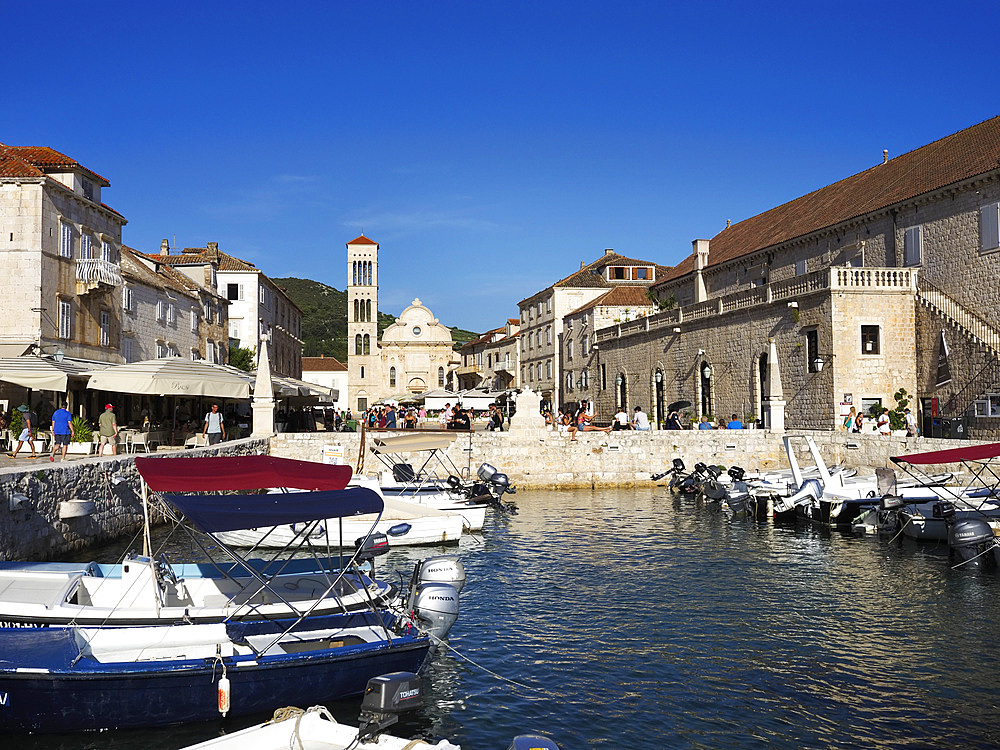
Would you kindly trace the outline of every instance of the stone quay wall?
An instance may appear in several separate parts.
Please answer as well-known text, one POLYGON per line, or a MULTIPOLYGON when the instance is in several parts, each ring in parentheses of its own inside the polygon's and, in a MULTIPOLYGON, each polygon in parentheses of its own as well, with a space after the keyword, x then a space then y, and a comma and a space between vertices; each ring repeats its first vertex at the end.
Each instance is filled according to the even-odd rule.
MULTIPOLYGON (((521 488, 565 488, 651 485, 650 474, 668 469, 675 457, 681 458, 689 468, 699 461, 726 466, 738 465, 749 471, 783 469, 788 467, 782 435, 763 430, 663 431, 640 432, 578 433, 578 442, 570 443, 568 437, 546 429, 523 429, 512 432, 479 432, 457 436, 446 454, 465 475, 473 474, 483 461, 506 473, 514 485, 521 488)), ((891 456, 969 445, 969 441, 897 437, 816 430, 787 432, 791 435, 811 435, 828 466, 843 465, 868 473, 876 467, 889 465, 891 456)), ((313 461, 322 461, 325 448, 334 447, 343 452, 345 464, 357 465, 360 435, 355 433, 299 433, 275 435, 271 441, 271 455, 313 461)), ((378 472, 386 468, 372 452, 369 439, 362 473, 378 472)), ((807 451, 798 453, 800 466, 815 464, 807 451)), ((421 456, 409 455, 407 460, 417 469, 421 464, 421 456)))
MULTIPOLYGON (((46 460, 31 462, 28 467, 7 468, 0 471, 0 560, 39 560, 64 559, 66 555, 94 545, 133 537, 142 530, 143 518, 139 478, 132 455, 87 458, 64 463, 52 463, 46 460), (91 515, 60 520, 60 504, 69 501, 91 501, 96 507, 91 515)), ((223 443, 212 448, 158 453, 154 455, 165 460, 178 456, 237 455, 267 453, 267 439, 251 439, 223 443)), ((153 522, 165 521, 162 515, 153 515, 153 522)))
MULTIPOLYGON (((535 428, 501 433, 465 433, 458 435, 446 453, 463 475, 473 475, 480 464, 486 461, 508 475, 514 485, 523 489, 652 486, 650 474, 667 469, 677 456, 690 468, 698 461, 755 470, 774 470, 788 467, 781 435, 762 430, 727 431, 595 432, 578 434, 578 443, 547 429, 535 428)), ((134 537, 141 531, 143 521, 139 479, 132 456, 117 456, 61 463, 37 462, 26 468, 0 470, 0 560, 57 560, 97 544, 134 537), (60 520, 60 502, 91 501, 96 505, 93 515, 60 520)), ((828 465, 846 465, 863 472, 889 464, 889 456, 970 445, 970 441, 854 435, 824 431, 792 431, 787 434, 812 436, 828 465)), ((356 466, 361 436, 355 433, 290 433, 263 439, 252 438, 223 443, 213 448, 155 454, 166 461, 178 456, 271 454, 281 457, 322 462, 326 448, 334 448, 343 453, 343 462, 356 466)), ((369 439, 362 472, 371 473, 386 468, 371 451, 369 439)), ((803 467, 814 463, 806 451, 798 457, 803 467)), ((419 469, 421 456, 406 457, 419 469)), ((157 513, 154 523, 166 520, 157 513)))

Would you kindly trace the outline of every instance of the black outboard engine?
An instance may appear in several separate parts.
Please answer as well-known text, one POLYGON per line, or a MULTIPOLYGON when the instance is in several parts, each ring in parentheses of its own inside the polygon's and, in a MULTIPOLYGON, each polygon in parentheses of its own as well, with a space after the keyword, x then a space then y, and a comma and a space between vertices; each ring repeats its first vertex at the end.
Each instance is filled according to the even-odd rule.
POLYGON ((679 475, 685 471, 685 466, 683 462, 680 458, 673 459, 671 468, 663 472, 651 475, 651 481, 657 481, 667 476, 671 476, 671 487, 679 475))
POLYGON ((727 472, 728 476, 735 482, 742 482, 745 476, 745 471, 742 467, 736 466, 731 466, 727 472))
POLYGON ((880 500, 877 508, 876 517, 876 525, 879 534, 894 535, 901 529, 901 523, 899 513, 902 508, 907 504, 905 499, 899 496, 891 495, 885 495, 880 500))
POLYGON ((943 501, 939 504, 941 516, 948 525, 949 560, 957 568, 976 570, 997 569, 997 544, 992 527, 981 517, 966 517, 956 520, 954 506, 951 502, 943 501))
POLYGON ((700 462, 695 464, 694 471, 679 480, 676 486, 679 491, 684 494, 695 494, 699 493, 706 476, 708 467, 704 463, 700 462))
POLYGON ((717 481, 722 472, 722 468, 714 465, 706 467, 706 477, 701 486, 701 494, 709 501, 719 502, 726 497, 726 489, 717 481))
POLYGON ((418 675, 410 672, 396 672, 372 678, 368 681, 363 698, 361 708, 358 739, 364 741, 375 737, 397 721, 400 713, 418 708, 423 705, 420 679, 418 675))
POLYGON ((379 532, 374 532, 368 536, 356 539, 355 543, 356 553, 355 557, 358 563, 370 562, 371 568, 371 577, 374 578, 375 574, 375 566, 374 559, 379 556, 386 554, 389 550, 388 538, 386 534, 379 532))

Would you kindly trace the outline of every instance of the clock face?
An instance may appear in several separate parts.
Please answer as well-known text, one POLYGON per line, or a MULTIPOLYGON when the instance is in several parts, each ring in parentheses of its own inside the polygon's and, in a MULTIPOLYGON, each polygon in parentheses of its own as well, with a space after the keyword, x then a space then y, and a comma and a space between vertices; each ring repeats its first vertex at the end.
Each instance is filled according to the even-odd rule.
POLYGON ((419 336, 421 333, 421 328, 418 326, 414 326, 412 330, 414 336, 419 336))

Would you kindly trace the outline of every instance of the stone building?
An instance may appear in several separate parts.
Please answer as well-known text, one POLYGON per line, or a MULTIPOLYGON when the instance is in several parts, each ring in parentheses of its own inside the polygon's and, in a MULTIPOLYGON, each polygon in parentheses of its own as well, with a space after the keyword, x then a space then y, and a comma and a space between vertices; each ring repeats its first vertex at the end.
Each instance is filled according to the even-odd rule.
POLYGON ((519 319, 508 319, 504 326, 489 331, 478 338, 462 346, 460 351, 462 363, 456 372, 460 389, 483 388, 489 391, 502 391, 517 385, 516 380, 519 369, 519 349, 518 344, 520 324, 519 319))
POLYGON ((607 382, 592 384, 590 392, 605 419, 621 404, 648 406, 657 415, 674 403, 694 417, 705 412, 723 420, 734 413, 746 420, 763 419, 779 406, 787 426, 838 429, 848 409, 894 408, 901 388, 921 411, 925 431, 963 430, 962 417, 978 418, 975 429, 994 429, 1000 418, 1000 311, 995 280, 1000 273, 1000 118, 994 118, 890 160, 887 153, 876 166, 726 228, 710 240, 694 240, 692 254, 659 278, 652 288, 663 311, 598 331, 596 365, 607 371, 607 382))
POLYGON ((251 349, 256 354, 262 335, 267 335, 272 374, 300 378, 303 341, 301 337, 301 311, 282 289, 253 264, 219 250, 218 243, 210 242, 203 248, 184 248, 183 252, 171 254, 167 240, 162 241, 159 255, 146 256, 159 264, 167 264, 205 287, 215 289, 229 302, 227 339, 218 348, 218 362, 227 363, 229 345, 251 349))
POLYGON ((597 363, 597 352, 596 331, 619 323, 627 324, 658 311, 658 306, 650 299, 648 287, 628 285, 614 287, 567 314, 563 321, 563 330, 559 349, 560 367, 564 374, 563 392, 564 402, 589 400, 592 379, 596 377, 602 382, 606 382, 607 374, 597 363))
POLYGON ((102 202, 102 190, 110 186, 109 181, 71 158, 49 147, 0 146, 0 274, 4 279, 3 313, 0 317, 0 356, 17 356, 30 351, 50 353, 60 350, 66 357, 120 363, 121 299, 120 247, 125 217, 102 202))
POLYGON ((348 406, 360 412, 379 399, 403 393, 419 393, 437 388, 454 387, 458 356, 454 351, 451 329, 441 324, 427 307, 416 298, 383 333, 380 342, 378 335, 378 244, 362 235, 347 243, 348 389, 348 406))
POLYGON ((567 395, 562 388, 562 371, 558 348, 563 332, 563 320, 567 314, 615 287, 628 285, 648 287, 658 281, 669 268, 651 262, 626 258, 608 248, 602 257, 588 264, 581 262, 580 270, 519 302, 521 330, 520 343, 520 385, 542 394, 543 406, 561 405, 567 395))
POLYGON ((334 389, 339 394, 333 406, 344 411, 349 405, 347 398, 348 390, 348 370, 346 365, 332 357, 321 356, 317 357, 302 357, 302 379, 307 382, 334 389))
POLYGON ((123 278, 121 351, 126 362, 177 356, 193 360, 221 362, 228 332, 228 302, 215 289, 204 286, 167 264, 157 262, 158 256, 145 255, 123 245, 121 252, 121 265, 123 278))

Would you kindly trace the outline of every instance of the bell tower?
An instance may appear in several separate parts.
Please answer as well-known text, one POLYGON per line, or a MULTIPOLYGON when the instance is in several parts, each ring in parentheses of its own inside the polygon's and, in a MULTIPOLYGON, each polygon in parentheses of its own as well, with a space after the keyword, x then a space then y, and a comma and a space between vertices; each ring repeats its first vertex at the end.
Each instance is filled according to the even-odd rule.
POLYGON ((347 243, 347 257, 348 405, 355 414, 364 411, 381 393, 381 359, 378 349, 377 314, 378 308, 378 244, 362 235, 347 243))

